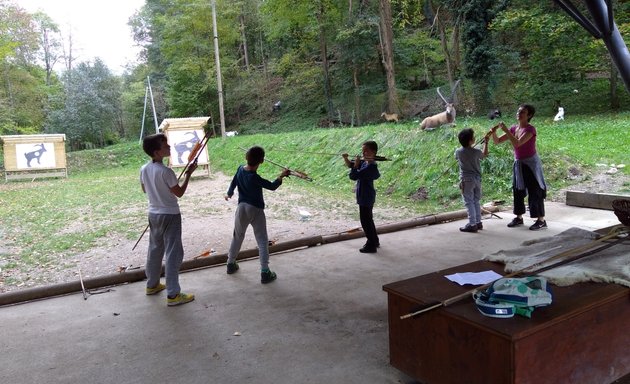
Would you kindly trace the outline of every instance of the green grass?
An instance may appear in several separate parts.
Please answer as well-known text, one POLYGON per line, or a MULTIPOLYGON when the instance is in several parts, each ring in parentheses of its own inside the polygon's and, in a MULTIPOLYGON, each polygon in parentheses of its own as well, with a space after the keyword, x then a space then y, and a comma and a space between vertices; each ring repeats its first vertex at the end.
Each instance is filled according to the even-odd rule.
MULTIPOLYGON (((383 124, 354 128, 315 129, 311 126, 302 131, 245 135, 223 139, 213 139, 207 144, 212 168, 231 175, 244 160, 243 148, 259 144, 266 149, 268 159, 288 167, 306 172, 316 180, 312 183, 297 181, 287 184, 308 199, 353 199, 348 192, 351 187, 340 154, 344 152, 354 155, 360 152, 361 142, 374 139, 380 145, 379 154, 389 157, 391 161, 378 163, 382 175, 376 184, 378 191, 377 205, 408 208, 419 214, 462 208, 453 153, 458 146, 456 134, 464 126, 474 128, 478 135, 485 133, 492 125, 488 120, 459 118, 457 127, 442 128, 428 132, 418 130, 418 123, 383 124), (409 198, 420 190, 427 192, 428 200, 416 200, 409 198)), ((114 234, 134 241, 146 223, 146 198, 138 186, 139 167, 147 160, 138 143, 134 141, 102 149, 68 153, 69 178, 14 182, 0 184, 0 250, 3 270, 32 265, 44 265, 88 250, 114 234)), ((596 171, 598 163, 628 165, 622 171, 626 176, 630 174, 630 113, 589 117, 572 117, 571 122, 554 123, 550 119, 538 118, 533 121, 539 132, 538 146, 552 194, 573 182, 568 177, 568 168, 575 167, 586 175, 596 171)), ((495 199, 511 201, 511 179, 512 151, 508 143, 498 146, 490 145, 490 157, 483 161, 484 201, 495 199)), ((271 178, 280 172, 279 168, 267 162, 259 170, 263 177, 271 178)), ((200 212, 213 212, 201 199, 198 204, 200 212)), ((621 192, 630 193, 630 185, 626 184, 621 192)), ((283 125, 282 132, 290 129, 283 125)))

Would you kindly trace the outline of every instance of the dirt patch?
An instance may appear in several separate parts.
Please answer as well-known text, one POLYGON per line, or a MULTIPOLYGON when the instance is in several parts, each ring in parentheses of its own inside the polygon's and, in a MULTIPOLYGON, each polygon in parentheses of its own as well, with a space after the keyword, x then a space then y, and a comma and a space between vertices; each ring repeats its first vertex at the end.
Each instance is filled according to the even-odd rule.
MULTIPOLYGON (((352 191, 352 182, 348 181, 348 194, 341 200, 324 197, 309 188, 308 182, 289 177, 277 191, 265 191, 266 212, 269 238, 274 241, 281 242, 313 236, 339 233, 359 228, 358 211, 352 191)), ((79 269, 83 279, 115 273, 124 268, 144 267, 148 243, 148 232, 132 252, 132 248, 137 239, 130 240, 119 236, 111 236, 101 239, 100 244, 86 252, 67 257, 59 256, 47 263, 24 269, 11 269, 1 273, 0 292, 39 286, 75 281, 79 280, 79 269)), ((227 253, 232 237, 234 214, 237 204, 237 195, 225 202, 224 195, 232 178, 220 173, 215 173, 208 177, 195 177, 180 202, 183 220, 183 241, 186 261, 205 252, 227 253)), ((396 222, 415 216, 412 211, 402 208, 380 208, 377 201, 374 214, 377 225, 396 222)), ((254 249, 256 245, 252 229, 250 228, 241 249, 254 249)), ((5 248, 4 254, 19 254, 5 248)), ((138 237, 144 228, 138 228, 138 237)), ((0 264, 0 271, 5 267, 0 264)))
POLYGON ((607 167, 599 167, 596 173, 590 174, 583 174, 578 168, 572 167, 567 170, 567 176, 572 182, 571 186, 552 193, 551 200, 557 202, 566 202, 566 191, 573 191, 595 193, 616 193, 627 194, 630 187, 630 177, 619 171, 613 172, 607 167))
MULTIPOLYGON (((360 228, 357 209, 352 191, 352 183, 348 181, 348 193, 341 199, 326 198, 310 188, 308 182, 290 177, 276 192, 265 191, 266 213, 270 240, 281 242, 312 236, 340 233, 360 228)), ((124 268, 144 267, 149 234, 145 235, 134 251, 132 247, 138 238, 128 239, 113 235, 100 240, 100 244, 86 252, 70 256, 51 256, 52 261, 24 269, 5 270, 5 265, 14 262, 19 265, 19 260, 4 259, 0 265, 0 292, 75 281, 79 280, 79 269, 84 279, 115 273, 124 268)), ((225 202, 223 196, 232 178, 220 173, 215 173, 208 177, 197 177, 193 179, 186 194, 180 201, 183 219, 183 239, 186 261, 206 252, 227 253, 232 236, 234 212, 237 204, 237 198, 225 202)), ((575 182, 572 187, 553 192, 548 199, 564 203, 566 190, 583 191, 595 193, 612 193, 627 190, 630 183, 630 178, 622 173, 608 174, 603 168, 600 173, 586 176, 574 171, 568 171, 575 182)), ((414 211, 401 207, 384 207, 377 202, 374 212, 376 226, 401 221, 419 216, 414 211)), ((256 247, 253 232, 250 227, 241 249, 251 249, 256 247)), ((421 187, 414 197, 419 200, 423 200, 425 192, 421 187)), ((9 249, 0 249, 3 254, 18 255, 17 251, 9 249)), ((139 236, 144 226, 138 229, 139 236)))

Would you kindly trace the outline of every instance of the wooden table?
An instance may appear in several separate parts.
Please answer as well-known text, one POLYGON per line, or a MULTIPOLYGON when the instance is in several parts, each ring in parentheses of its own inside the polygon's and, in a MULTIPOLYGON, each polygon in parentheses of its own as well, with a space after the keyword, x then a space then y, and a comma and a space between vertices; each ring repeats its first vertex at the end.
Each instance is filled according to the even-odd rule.
POLYGON ((553 302, 550 306, 535 309, 530 319, 519 316, 507 319, 490 318, 479 313, 471 298, 403 320, 399 317, 416 311, 429 304, 443 301, 472 289, 470 285, 463 287, 446 279, 444 275, 460 272, 474 272, 493 270, 504 275, 503 264, 478 261, 445 270, 385 285, 383 289, 388 295, 390 364, 416 379, 426 384, 526 384, 562 383, 593 384, 611 383, 630 372, 630 288, 612 284, 582 283, 566 287, 552 286, 553 302))

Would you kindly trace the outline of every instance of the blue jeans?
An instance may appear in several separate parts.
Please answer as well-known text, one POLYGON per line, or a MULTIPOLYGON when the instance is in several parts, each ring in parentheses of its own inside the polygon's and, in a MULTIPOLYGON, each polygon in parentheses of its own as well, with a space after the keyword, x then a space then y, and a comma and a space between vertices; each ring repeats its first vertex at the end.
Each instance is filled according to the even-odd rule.
POLYGON ((460 185, 463 199, 467 212, 469 224, 474 225, 481 222, 481 209, 480 205, 481 193, 481 180, 470 178, 461 179, 460 185))

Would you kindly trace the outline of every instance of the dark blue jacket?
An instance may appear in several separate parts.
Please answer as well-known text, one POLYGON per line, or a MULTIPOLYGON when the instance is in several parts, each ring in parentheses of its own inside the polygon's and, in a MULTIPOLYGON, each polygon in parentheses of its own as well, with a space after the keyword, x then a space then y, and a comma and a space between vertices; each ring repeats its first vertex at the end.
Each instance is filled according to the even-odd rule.
POLYGON ((244 202, 259 208, 264 209, 265 205, 264 202, 262 189, 275 190, 282 184, 282 179, 277 179, 271 182, 259 176, 255 171, 248 171, 241 165, 238 169, 228 189, 227 194, 230 198, 233 196, 235 188, 238 187, 239 198, 238 199, 238 203, 244 202))
POLYGON ((358 169, 351 168, 349 175, 349 179, 357 181, 356 186, 356 196, 357 204, 361 206, 374 206, 376 195, 376 191, 374 187, 374 180, 378 179, 380 176, 376 162, 369 163, 365 161, 362 161, 358 169))

